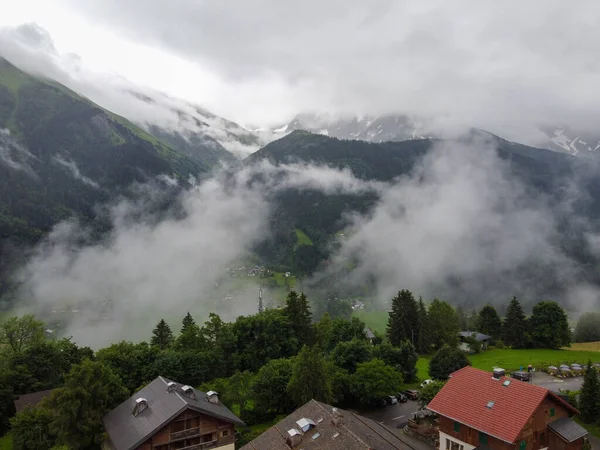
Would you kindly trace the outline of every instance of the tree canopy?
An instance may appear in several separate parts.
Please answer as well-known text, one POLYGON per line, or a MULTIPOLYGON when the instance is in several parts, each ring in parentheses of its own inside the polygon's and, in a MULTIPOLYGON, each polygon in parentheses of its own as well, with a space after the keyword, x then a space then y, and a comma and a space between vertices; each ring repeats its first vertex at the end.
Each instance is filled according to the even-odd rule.
POLYGON ((526 348, 528 344, 529 338, 526 316, 520 303, 514 296, 508 306, 504 322, 503 331, 503 342, 507 345, 513 348, 526 348))
POLYGON ((450 374, 466 366, 470 365, 470 362, 464 352, 458 348, 444 345, 434 355, 431 359, 429 365, 429 374, 434 379, 443 381, 447 380, 450 374))
POLYGON ((574 342, 593 342, 600 341, 600 312, 587 312, 580 316, 574 332, 574 342))
POLYGON ((418 341, 418 305, 412 293, 408 290, 402 290, 391 300, 392 308, 390 312, 387 327, 387 334, 389 339, 392 344, 397 346, 406 339, 412 342, 418 341))
POLYGON ((477 331, 484 334, 491 336, 494 341, 500 339, 502 335, 502 322, 495 308, 490 305, 485 305, 479 313, 478 320, 477 331))
POLYGON ((570 346, 571 338, 571 333, 568 322, 567 316, 563 308, 559 306, 557 302, 539 302, 534 306, 531 317, 529 322, 533 347, 541 348, 558 349, 565 346, 570 346))

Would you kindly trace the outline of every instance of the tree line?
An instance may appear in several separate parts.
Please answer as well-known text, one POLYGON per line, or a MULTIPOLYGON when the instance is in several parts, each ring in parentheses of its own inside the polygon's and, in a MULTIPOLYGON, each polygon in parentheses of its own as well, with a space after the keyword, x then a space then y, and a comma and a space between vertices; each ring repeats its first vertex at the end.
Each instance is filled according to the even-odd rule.
MULTIPOLYGON (((457 347, 460 331, 472 331, 490 336, 492 343, 498 346, 509 346, 513 348, 542 348, 557 349, 571 344, 572 336, 565 311, 557 302, 543 301, 538 303, 533 307, 531 316, 527 317, 520 303, 515 297, 509 302, 504 319, 501 318, 494 306, 486 305, 481 310, 468 313, 461 308, 453 308, 449 303, 435 299, 426 307, 422 298, 416 299, 410 290, 402 290, 392 299, 387 328, 387 336, 392 344, 396 344, 404 340, 408 340, 413 343, 419 353, 428 354, 445 346, 457 347)), ((586 330, 592 326, 586 326, 586 330)))
POLYGON ((220 400, 249 424, 259 423, 290 412, 312 398, 340 406, 374 405, 387 395, 396 393, 407 383, 416 381, 417 352, 410 341, 391 342, 383 337, 367 338, 364 323, 358 319, 332 318, 326 313, 315 323, 306 296, 292 291, 287 297, 285 307, 238 318, 233 322, 225 322, 212 313, 204 324, 198 324, 189 312, 183 319, 177 334, 161 319, 153 330, 150 342, 118 342, 95 352, 86 347, 79 347, 69 339, 50 339, 45 336, 43 323, 31 316, 13 317, 0 326, 0 435, 11 429, 15 449, 36 449, 64 445, 70 448, 98 449, 103 438, 102 416, 159 375, 208 390, 220 392, 220 400), (52 395, 35 408, 29 408, 15 415, 13 401, 18 395, 54 388, 52 395))

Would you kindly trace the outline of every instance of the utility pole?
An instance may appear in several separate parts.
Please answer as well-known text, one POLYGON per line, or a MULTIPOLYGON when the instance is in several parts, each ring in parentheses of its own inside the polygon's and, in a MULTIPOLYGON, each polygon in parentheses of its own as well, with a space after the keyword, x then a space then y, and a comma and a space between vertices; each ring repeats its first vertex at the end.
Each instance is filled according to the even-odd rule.
POLYGON ((264 311, 264 308, 262 296, 262 282, 259 287, 259 297, 258 308, 258 312, 260 313, 264 311))

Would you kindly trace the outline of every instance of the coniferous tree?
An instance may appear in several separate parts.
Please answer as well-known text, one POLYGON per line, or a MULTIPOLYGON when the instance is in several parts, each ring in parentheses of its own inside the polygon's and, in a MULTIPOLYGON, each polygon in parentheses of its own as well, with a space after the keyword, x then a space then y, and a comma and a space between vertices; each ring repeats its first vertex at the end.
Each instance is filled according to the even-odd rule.
POLYGON ((415 347, 419 353, 424 354, 431 352, 431 345, 429 323, 427 309, 421 297, 418 303, 417 336, 418 336, 415 347))
POLYGON ((405 340, 414 341, 418 340, 417 330, 418 318, 418 305, 412 293, 408 290, 401 290, 396 297, 392 298, 392 309, 389 314, 387 329, 387 334, 390 341, 393 345, 398 346, 405 340))
POLYGON ((151 341, 151 345, 159 348, 163 350, 167 349, 173 341, 173 335, 170 326, 162 318, 154 329, 152 333, 151 341))
POLYGON ((503 330, 503 340, 505 344, 515 348, 525 348, 528 342, 527 327, 527 323, 525 314, 521 305, 517 299, 514 296, 507 309, 503 330))
POLYGON ((292 328, 295 336, 298 341, 299 348, 306 344, 312 344, 313 336, 312 315, 308 301, 304 293, 299 294, 292 290, 289 294, 286 300, 286 305, 284 312, 292 325, 292 328))
POLYGON ((478 324, 477 331, 484 334, 491 336, 493 340, 497 340, 501 338, 502 328, 502 322, 495 308, 490 305, 485 305, 479 313, 478 320, 478 324))
POLYGON ((201 346, 202 340, 200 328, 195 322, 189 311, 182 321, 182 326, 181 331, 175 342, 177 349, 182 350, 191 351, 198 350, 201 346))
POLYGON ((579 399, 579 407, 581 420, 587 423, 594 423, 600 416, 600 384, 597 371, 590 361, 588 364, 588 369, 585 375, 579 399))

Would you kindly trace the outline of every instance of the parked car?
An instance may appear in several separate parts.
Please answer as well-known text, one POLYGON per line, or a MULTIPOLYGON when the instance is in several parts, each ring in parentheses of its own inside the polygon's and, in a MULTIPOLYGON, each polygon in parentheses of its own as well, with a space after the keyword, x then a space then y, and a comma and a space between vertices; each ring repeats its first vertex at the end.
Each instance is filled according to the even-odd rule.
POLYGON ((530 373, 523 371, 512 372, 512 378, 519 380, 528 382, 528 380, 529 382, 531 377, 530 373))
POLYGON ((410 390, 405 390, 403 393, 411 400, 417 400, 419 397, 419 393, 417 390, 409 389, 410 390))
POLYGON ((398 393, 396 396, 398 402, 403 403, 408 401, 408 397, 403 393, 398 393))
POLYGON ((433 380, 429 379, 427 379, 421 383, 421 388, 423 388, 429 384, 433 382, 433 380))
POLYGON ((398 403, 398 401, 396 397, 392 395, 390 395, 386 397, 386 401, 389 405, 393 405, 398 403))

